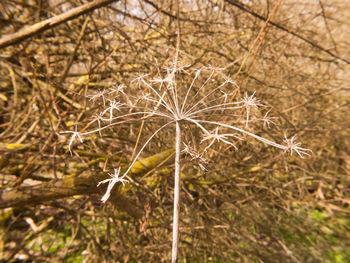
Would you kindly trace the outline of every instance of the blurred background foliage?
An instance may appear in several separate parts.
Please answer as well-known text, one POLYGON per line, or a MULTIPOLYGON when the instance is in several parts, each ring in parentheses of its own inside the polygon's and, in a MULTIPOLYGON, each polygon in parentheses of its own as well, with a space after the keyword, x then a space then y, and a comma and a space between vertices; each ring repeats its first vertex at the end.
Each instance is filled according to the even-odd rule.
MULTIPOLYGON (((83 130, 100 109, 99 102, 93 102, 86 96, 123 83, 128 96, 135 95, 139 90, 130 85, 130 81, 143 74, 159 74, 174 57, 177 33, 176 20, 180 21, 181 39, 179 62, 193 68, 204 66, 225 67, 225 74, 232 77, 240 87, 237 96, 255 92, 277 123, 269 129, 257 121, 249 128, 256 133, 277 141, 294 134, 313 152, 311 157, 301 159, 251 140, 239 142, 237 150, 219 144, 209 151, 207 173, 200 170, 198 164, 185 157, 182 169, 180 236, 179 262, 350 262, 350 219, 349 215, 350 157, 350 93, 349 88, 350 66, 350 3, 342 0, 316 0, 312 1, 290 0, 199 0, 191 1, 179 0, 180 12, 176 14, 175 1, 121 0, 100 7, 55 26, 51 26, 0 49, 0 209, 0 258, 5 262, 167 262, 170 258, 173 190, 172 131, 161 132, 143 154, 144 162, 138 163, 130 177, 133 181, 125 187, 118 187, 105 206, 99 201, 105 189, 96 187, 97 182, 116 167, 129 164, 135 151, 152 133, 157 122, 137 122, 105 130, 102 137, 96 135, 84 138, 84 144, 75 144, 72 157, 68 151, 69 138, 61 131, 73 131, 76 124, 83 130)), ((0 2, 0 41, 23 29, 28 30, 37 23, 64 13, 88 2, 75 0, 9 0, 0 2)))

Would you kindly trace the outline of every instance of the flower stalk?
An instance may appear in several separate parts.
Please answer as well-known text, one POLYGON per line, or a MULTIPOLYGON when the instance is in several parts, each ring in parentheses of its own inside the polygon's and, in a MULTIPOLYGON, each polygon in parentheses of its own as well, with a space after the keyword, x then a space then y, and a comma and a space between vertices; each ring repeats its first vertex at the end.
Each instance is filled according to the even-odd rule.
POLYGON ((178 253, 179 231, 179 221, 180 199, 180 191, 181 169, 180 159, 181 151, 181 132, 180 121, 177 121, 176 124, 175 147, 175 159, 174 192, 174 201, 173 224, 173 229, 172 252, 172 263, 176 263, 178 260, 178 253))
POLYGON ((161 74, 157 77, 152 79, 149 74, 138 77, 130 83, 137 83, 137 88, 141 90, 143 95, 140 97, 125 93, 122 89, 123 85, 108 92, 99 91, 95 94, 89 96, 94 100, 102 98, 104 109, 88 125, 95 125, 92 130, 78 132, 76 125, 74 131, 63 132, 72 134, 67 148, 71 154, 74 141, 83 142, 82 136, 86 136, 95 133, 100 133, 108 128, 138 121, 151 120, 159 121, 160 127, 154 130, 135 155, 127 170, 120 174, 120 169, 115 169, 108 179, 101 181, 99 185, 109 183, 106 192, 100 201, 107 202, 116 183, 128 183, 126 176, 149 143, 163 130, 175 126, 175 160, 172 252, 172 263, 178 262, 179 230, 180 194, 181 176, 181 152, 188 154, 198 165, 202 170, 207 170, 204 165, 208 163, 205 156, 215 144, 222 143, 239 150, 239 142, 249 137, 263 143, 291 153, 295 152, 302 158, 311 154, 311 150, 301 147, 300 143, 296 141, 295 135, 290 138, 285 137, 284 142, 281 144, 255 134, 247 127, 256 120, 263 121, 268 127, 272 118, 268 116, 268 112, 261 118, 260 110, 264 105, 255 96, 255 92, 251 95, 246 94, 240 101, 228 102, 227 97, 232 89, 238 90, 237 84, 220 71, 224 70, 211 67, 204 67, 197 69, 189 69, 177 64, 177 56, 172 69, 166 68, 166 75, 161 74), (185 129, 197 129, 201 134, 201 140, 197 137, 192 139, 199 141, 202 150, 197 151, 197 146, 193 149, 189 146, 187 134, 185 129), (182 140, 188 144, 184 143, 185 148, 181 150, 182 140), (212 88, 210 83, 217 83, 212 88), (108 100, 110 105, 105 105, 108 100))

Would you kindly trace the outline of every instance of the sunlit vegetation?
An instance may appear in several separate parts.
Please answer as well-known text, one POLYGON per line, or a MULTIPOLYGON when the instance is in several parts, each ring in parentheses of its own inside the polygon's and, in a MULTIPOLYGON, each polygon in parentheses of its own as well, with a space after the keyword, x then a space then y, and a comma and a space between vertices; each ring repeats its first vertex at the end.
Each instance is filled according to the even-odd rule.
POLYGON ((349 51, 350 3, 340 0, 263 0, 259 1, 227 0, 192 1, 108 0, 81 1, 51 0, 8 0, 0 3, 0 220, 0 261, 9 262, 171 262, 174 189, 175 123, 181 120, 181 169, 178 262, 350 262, 350 197, 350 92, 350 55, 349 51), (106 197, 107 185, 114 177, 117 181, 106 197))

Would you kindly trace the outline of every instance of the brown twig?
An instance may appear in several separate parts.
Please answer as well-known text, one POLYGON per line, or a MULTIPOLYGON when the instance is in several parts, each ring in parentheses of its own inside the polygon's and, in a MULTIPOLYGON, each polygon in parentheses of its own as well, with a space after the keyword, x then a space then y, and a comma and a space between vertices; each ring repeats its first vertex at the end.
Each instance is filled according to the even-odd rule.
MULTIPOLYGON (((308 39, 300 34, 289 29, 281 25, 271 21, 269 23, 275 27, 292 35, 302 40, 312 46, 328 54, 334 58, 343 62, 350 65, 350 61, 348 59, 341 57, 327 49, 312 41, 308 39)), ((242 4, 237 1, 233 0, 225 0, 225 1, 234 6, 235 6, 243 11, 248 13, 261 20, 267 21, 267 18, 247 8, 242 4)))
POLYGON ((60 24, 68 21, 101 7, 109 4, 119 0, 97 0, 75 8, 64 13, 48 19, 40 22, 28 27, 23 28, 19 31, 12 34, 6 35, 0 39, 0 49, 15 44, 24 40, 36 34, 40 33, 56 26, 60 24))

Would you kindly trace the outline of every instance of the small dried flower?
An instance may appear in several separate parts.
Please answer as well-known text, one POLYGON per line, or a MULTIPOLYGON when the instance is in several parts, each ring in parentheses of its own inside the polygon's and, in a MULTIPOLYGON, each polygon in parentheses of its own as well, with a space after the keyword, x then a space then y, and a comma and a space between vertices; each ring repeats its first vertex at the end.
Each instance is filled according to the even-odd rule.
POLYGON ((144 78, 148 76, 149 75, 151 74, 144 74, 142 75, 141 75, 132 80, 131 83, 136 82, 138 82, 136 83, 140 86, 141 83, 144 82, 144 78))
POLYGON ((202 155, 202 154, 197 153, 194 148, 191 147, 191 146, 184 143, 183 143, 185 147, 183 147, 185 148, 181 151, 188 154, 191 156, 191 160, 193 160, 197 161, 199 166, 202 170, 207 171, 206 167, 203 165, 208 164, 208 162, 202 155))
POLYGON ((234 137, 238 139, 242 139, 241 138, 234 134, 219 134, 219 127, 216 127, 214 133, 210 133, 206 135, 205 135, 201 141, 201 143, 207 140, 211 140, 211 141, 207 147, 203 150, 205 151, 212 146, 215 141, 222 142, 223 142, 232 146, 236 149, 238 148, 234 145, 234 144, 229 141, 228 142, 228 137, 234 137))
POLYGON ((296 135, 289 139, 288 139, 285 134, 285 138, 284 142, 288 145, 286 145, 287 149, 285 150, 289 150, 292 156, 293 151, 294 152, 295 152, 302 158, 304 158, 304 155, 309 156, 310 156, 312 151, 309 149, 300 147, 301 143, 299 143, 295 142, 296 135))
POLYGON ((113 117, 113 111, 114 109, 118 111, 120 111, 121 106, 123 106, 123 104, 119 102, 118 102, 115 100, 110 100, 110 107, 109 107, 103 111, 102 115, 103 115, 108 111, 109 111, 109 115, 110 119, 109 117, 110 122, 112 121, 113 117))
POLYGON ((252 107, 256 107, 263 106, 260 102, 255 96, 255 92, 250 96, 248 97, 247 93, 241 102, 246 109, 246 129, 248 126, 250 112, 250 110, 252 107))
POLYGON ((87 95, 87 97, 90 97, 90 100, 94 101, 99 98, 102 97, 104 107, 105 105, 105 99, 104 95, 105 95, 107 91, 105 90, 98 90, 98 92, 94 94, 91 95, 87 95))
POLYGON ((103 180, 104 181, 99 182, 97 186, 102 185, 100 184, 108 183, 108 186, 105 194, 101 199, 102 202, 106 202, 110 196, 111 192, 111 191, 116 183, 119 182, 120 182, 124 185, 129 182, 127 179, 124 179, 125 175, 123 177, 119 177, 120 173, 120 166, 118 169, 114 169, 114 174, 108 174, 112 177, 111 178, 103 180))
POLYGON ((122 84, 121 84, 117 87, 111 87, 109 90, 109 94, 116 93, 120 93, 125 95, 125 92, 122 90, 126 87, 122 84))
POLYGON ((77 126, 75 126, 75 131, 73 132, 66 132, 68 133, 72 133, 72 136, 69 142, 68 147, 69 151, 71 154, 72 156, 71 146, 76 138, 78 138, 82 144, 83 142, 83 141, 81 137, 79 132, 77 132, 77 126))
POLYGON ((272 124, 276 125, 277 124, 273 121, 272 120, 272 119, 276 119, 276 117, 272 117, 268 116, 269 112, 270 111, 266 112, 263 118, 262 119, 263 123, 264 121, 264 127, 267 126, 269 127, 267 128, 270 128, 270 124, 272 124))

